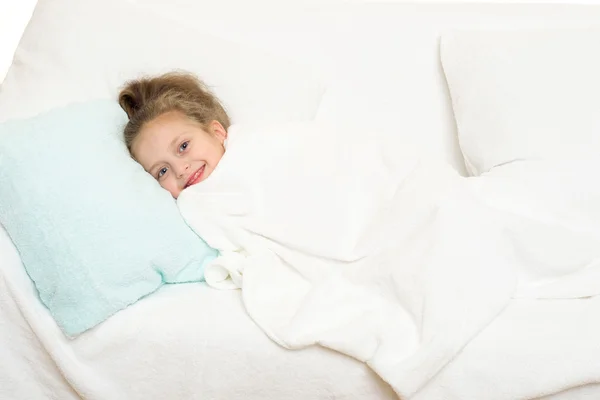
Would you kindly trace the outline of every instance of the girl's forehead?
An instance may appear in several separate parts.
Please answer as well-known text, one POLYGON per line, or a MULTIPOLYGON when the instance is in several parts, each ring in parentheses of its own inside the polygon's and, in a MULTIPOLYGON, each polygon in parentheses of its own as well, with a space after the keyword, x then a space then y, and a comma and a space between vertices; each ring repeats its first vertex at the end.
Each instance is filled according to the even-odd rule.
POLYGON ((159 145, 164 144, 170 144, 174 138, 186 132, 190 131, 191 126, 186 116, 165 116, 164 114, 160 116, 144 125, 140 131, 138 136, 139 142, 148 142, 159 145))
POLYGON ((171 111, 166 113, 162 114, 155 118, 147 122, 141 130, 147 130, 168 133, 182 127, 188 126, 191 124, 191 120, 184 115, 175 111, 171 111))
POLYGON ((156 158, 160 158, 164 153, 168 152, 169 146, 176 137, 176 129, 170 129, 169 126, 157 126, 149 125, 142 128, 133 142, 131 147, 132 153, 135 159, 142 164, 146 164, 156 158))

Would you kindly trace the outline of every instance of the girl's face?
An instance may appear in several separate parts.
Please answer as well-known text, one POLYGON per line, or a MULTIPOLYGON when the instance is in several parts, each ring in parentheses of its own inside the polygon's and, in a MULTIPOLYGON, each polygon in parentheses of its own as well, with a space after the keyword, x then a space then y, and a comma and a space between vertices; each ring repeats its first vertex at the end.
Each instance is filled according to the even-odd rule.
POLYGON ((142 165, 145 170, 157 179, 161 186, 170 192, 173 197, 177 198, 183 189, 203 181, 213 172, 225 152, 224 143, 228 133, 218 121, 212 121, 207 128, 208 132, 197 122, 189 118, 179 111, 170 111, 159 116, 144 125, 132 145, 131 149, 133 157, 142 165))

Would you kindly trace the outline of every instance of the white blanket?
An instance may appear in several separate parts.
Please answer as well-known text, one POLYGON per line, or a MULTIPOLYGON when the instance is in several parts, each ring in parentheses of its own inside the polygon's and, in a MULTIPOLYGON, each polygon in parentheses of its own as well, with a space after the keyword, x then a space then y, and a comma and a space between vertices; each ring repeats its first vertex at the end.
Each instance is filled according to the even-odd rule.
POLYGON ((600 293, 600 282, 584 279, 599 272, 595 262, 600 253, 597 236, 540 221, 489 205, 469 179, 461 178, 449 167, 432 160, 421 159, 412 149, 382 148, 376 135, 368 131, 349 131, 312 123, 268 127, 231 126, 228 148, 219 166, 205 182, 185 190, 178 199, 180 210, 192 228, 211 245, 223 253, 206 271, 207 283, 217 288, 242 287, 243 301, 250 316, 270 338, 286 348, 297 349, 317 344, 345 353, 366 363, 402 396, 411 397, 452 360, 454 356, 504 309, 512 297, 582 297, 600 293), (571 279, 568 288, 555 284, 560 277, 571 279))

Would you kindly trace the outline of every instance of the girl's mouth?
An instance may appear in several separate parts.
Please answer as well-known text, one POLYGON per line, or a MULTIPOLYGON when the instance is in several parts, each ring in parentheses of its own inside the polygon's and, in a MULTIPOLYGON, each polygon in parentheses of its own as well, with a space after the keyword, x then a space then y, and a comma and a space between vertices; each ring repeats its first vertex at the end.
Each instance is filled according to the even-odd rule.
POLYGON ((202 179, 204 172, 206 164, 205 164, 190 176, 184 188, 186 188, 195 184, 199 183, 202 179))

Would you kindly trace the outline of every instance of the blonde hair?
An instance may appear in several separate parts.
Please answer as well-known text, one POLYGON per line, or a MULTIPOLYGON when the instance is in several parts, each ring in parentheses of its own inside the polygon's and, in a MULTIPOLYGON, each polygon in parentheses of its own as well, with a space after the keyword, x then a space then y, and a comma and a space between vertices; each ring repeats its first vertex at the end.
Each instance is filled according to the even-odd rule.
POLYGON ((227 130, 230 125, 230 119, 217 97, 208 89, 202 81, 192 74, 184 72, 172 72, 153 77, 138 79, 126 82, 118 97, 118 101, 122 109, 127 113, 129 120, 124 129, 125 144, 130 152, 133 143, 142 128, 146 123, 167 112, 174 111, 179 111, 206 128, 211 121, 216 120, 227 130))

